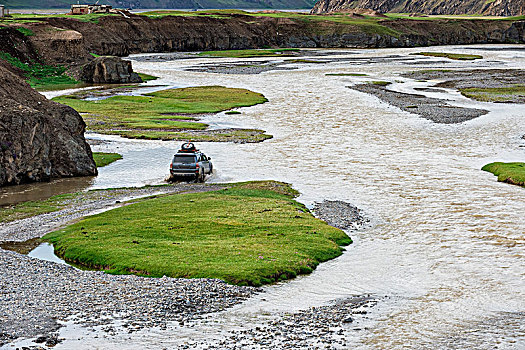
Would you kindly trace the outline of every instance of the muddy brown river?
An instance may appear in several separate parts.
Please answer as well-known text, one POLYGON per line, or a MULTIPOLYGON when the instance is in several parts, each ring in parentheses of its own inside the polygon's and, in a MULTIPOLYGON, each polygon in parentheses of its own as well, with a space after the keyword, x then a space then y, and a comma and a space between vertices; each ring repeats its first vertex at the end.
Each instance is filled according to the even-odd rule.
MULTIPOLYGON (((64 328, 63 335, 83 334, 82 341, 69 340, 55 348, 107 345, 118 349, 176 347, 191 339, 220 339, 228 330, 251 326, 272 315, 321 305, 353 295, 372 294, 380 302, 358 321, 359 330, 349 332, 347 344, 356 349, 428 349, 445 348, 514 349, 525 348, 525 189, 498 182, 492 174, 480 171, 481 166, 493 161, 524 161, 525 107, 521 105, 473 102, 452 90, 417 92, 432 97, 447 99, 450 104, 489 110, 488 114, 461 124, 437 124, 391 106, 372 96, 350 89, 349 85, 372 80, 392 81, 392 90, 415 93, 414 88, 428 87, 436 82, 419 82, 400 77, 401 73, 419 69, 525 68, 525 51, 522 46, 485 46, 472 47, 433 47, 425 51, 479 54, 485 59, 467 62, 410 56, 416 49, 348 50, 341 56, 350 60, 319 64, 294 64, 299 69, 272 71, 256 74, 223 74, 183 71, 201 63, 242 61, 235 59, 195 59, 133 62, 135 70, 162 77, 154 83, 175 86, 220 85, 245 88, 262 93, 269 99, 268 103, 240 110, 242 115, 216 115, 206 119, 213 126, 253 127, 263 129, 275 136, 271 140, 256 144, 202 143, 198 146, 212 157, 217 172, 209 181, 218 182, 271 179, 289 182, 303 194, 299 200, 309 205, 324 199, 347 201, 361 208, 372 221, 372 226, 351 234, 354 242, 341 257, 320 265, 314 273, 285 283, 265 287, 265 292, 197 327, 173 326, 166 331, 152 330, 102 340, 72 324, 64 328), (340 72, 364 73, 368 76, 325 76, 340 72)), ((167 166, 179 142, 146 142, 92 134, 88 137, 104 141, 93 147, 95 151, 119 151, 125 158, 103 169, 86 187, 93 188, 132 186, 160 183, 167 174, 167 166)))

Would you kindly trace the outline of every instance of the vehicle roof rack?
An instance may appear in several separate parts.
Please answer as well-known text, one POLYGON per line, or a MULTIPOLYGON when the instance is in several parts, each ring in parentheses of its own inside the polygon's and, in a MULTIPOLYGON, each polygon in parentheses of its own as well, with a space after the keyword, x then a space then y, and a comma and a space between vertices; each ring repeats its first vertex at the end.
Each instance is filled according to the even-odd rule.
POLYGON ((195 146, 192 142, 187 142, 182 144, 180 149, 179 152, 189 152, 193 153, 198 151, 195 146))

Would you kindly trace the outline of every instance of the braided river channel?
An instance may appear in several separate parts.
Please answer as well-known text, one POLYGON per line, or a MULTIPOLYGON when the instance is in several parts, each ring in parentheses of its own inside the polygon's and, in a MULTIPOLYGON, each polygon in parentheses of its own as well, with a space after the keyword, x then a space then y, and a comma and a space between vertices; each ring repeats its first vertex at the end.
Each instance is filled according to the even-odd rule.
MULTIPOLYGON (((138 55, 131 57, 135 70, 161 77, 148 84, 178 87, 208 85, 246 88, 264 94, 270 102, 239 110, 242 114, 206 116, 204 120, 213 127, 244 127, 261 129, 272 135, 272 139, 256 144, 199 143, 199 148, 212 158, 217 172, 208 182, 226 182, 271 179, 288 182, 302 193, 298 200, 309 206, 324 200, 341 200, 357 206, 370 221, 370 225, 348 233, 354 241, 339 258, 322 264, 310 275, 263 288, 264 292, 231 309, 191 326, 174 325, 165 330, 150 330, 103 340, 86 337, 80 343, 104 344, 111 348, 177 348, 189 341, 218 342, 233 330, 249 329, 277 315, 325 305, 356 295, 370 295, 378 302, 345 330, 346 346, 334 344, 334 348, 375 349, 432 349, 447 348, 470 349, 525 349, 525 188, 498 182, 492 174, 480 170, 483 165, 496 161, 525 161, 525 106, 521 104, 477 102, 466 98, 453 89, 423 90, 439 81, 418 81, 402 77, 402 73, 423 69, 525 69, 525 47, 516 45, 427 47, 424 51, 482 54, 483 60, 464 61, 409 55, 422 49, 334 50, 316 51, 311 58, 325 63, 296 63, 280 66, 295 69, 266 71, 259 74, 240 74, 233 72, 192 71, 187 69, 211 64, 279 60, 270 58, 243 59, 213 58, 171 59, 170 54, 138 55), (348 88, 353 85, 370 81, 390 81, 389 89, 440 98, 450 105, 489 110, 487 114, 466 122, 455 124, 438 124, 390 105, 371 95, 348 88), (361 73, 367 76, 330 76, 329 73, 361 73)), ((95 151, 115 150, 116 145, 125 158, 105 168, 88 186, 98 188, 160 183, 166 177, 168 163, 180 142, 142 141, 87 134, 93 138, 107 141, 93 147, 95 151)), ((63 331, 73 334, 79 330, 72 326, 63 331)))

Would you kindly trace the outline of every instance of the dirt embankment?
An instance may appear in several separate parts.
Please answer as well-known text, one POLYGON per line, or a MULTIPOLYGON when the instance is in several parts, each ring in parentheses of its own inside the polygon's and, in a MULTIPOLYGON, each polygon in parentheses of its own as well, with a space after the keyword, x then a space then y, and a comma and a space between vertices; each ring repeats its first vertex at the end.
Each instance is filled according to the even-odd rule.
POLYGON ((521 0, 422 0, 416 1, 394 0, 322 0, 317 2, 311 12, 314 13, 329 13, 343 10, 365 8, 385 12, 414 13, 421 13, 434 15, 443 14, 455 15, 472 14, 478 14, 496 16, 516 16, 525 14, 525 3, 521 0))
POLYGON ((205 17, 168 16, 160 18, 151 18, 144 16, 133 16, 129 18, 111 16, 100 18, 98 22, 83 22, 69 18, 49 18, 45 24, 26 24, 37 34, 27 38, 47 61, 68 63, 73 60, 89 60, 89 53, 104 55, 124 56, 135 53, 240 49, 273 47, 326 48, 359 47, 367 48, 384 47, 405 47, 437 45, 487 43, 525 43, 525 21, 453 20, 442 19, 429 21, 415 20, 395 20, 383 19, 379 22, 380 26, 368 27, 304 18, 286 18, 256 17, 237 14, 223 14, 221 18, 205 17))

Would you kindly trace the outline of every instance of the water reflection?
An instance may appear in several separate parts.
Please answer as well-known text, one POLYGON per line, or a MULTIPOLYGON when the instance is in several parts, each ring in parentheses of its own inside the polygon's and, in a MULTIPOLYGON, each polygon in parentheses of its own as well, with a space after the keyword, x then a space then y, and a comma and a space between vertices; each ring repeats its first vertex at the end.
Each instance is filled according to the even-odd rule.
POLYGON ((87 189, 92 186, 95 180, 95 177, 90 176, 88 177, 62 178, 58 179, 54 179, 49 182, 41 183, 33 183, 14 186, 0 187, 0 206, 11 205, 27 201, 32 201, 46 199, 55 195, 80 191, 87 189))

